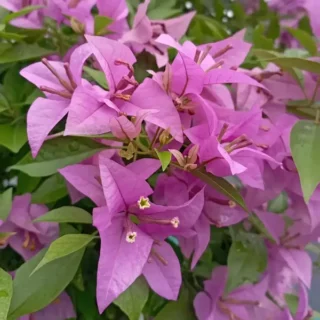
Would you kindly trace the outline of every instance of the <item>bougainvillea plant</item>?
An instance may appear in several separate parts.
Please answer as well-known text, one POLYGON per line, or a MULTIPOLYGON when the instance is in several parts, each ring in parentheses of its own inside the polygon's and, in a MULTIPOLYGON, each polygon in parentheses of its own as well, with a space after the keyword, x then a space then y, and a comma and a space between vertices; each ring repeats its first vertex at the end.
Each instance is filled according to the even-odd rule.
POLYGON ((320 47, 319 0, 223 1, 139 0, 0 0, 0 319, 59 320, 73 319, 186 320, 311 320, 317 313, 309 304, 309 291, 314 267, 318 264, 311 259, 310 253, 319 254, 320 222, 320 47))

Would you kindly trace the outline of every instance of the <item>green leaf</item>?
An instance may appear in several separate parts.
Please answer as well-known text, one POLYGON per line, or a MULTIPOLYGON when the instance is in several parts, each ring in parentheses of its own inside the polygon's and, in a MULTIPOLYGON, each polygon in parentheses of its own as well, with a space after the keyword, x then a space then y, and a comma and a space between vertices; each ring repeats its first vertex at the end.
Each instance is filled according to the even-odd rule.
POLYGON ((60 137, 55 139, 49 140, 42 147, 37 157, 34 160, 30 152, 20 161, 15 165, 10 168, 10 170, 19 170, 33 177, 37 177, 48 176, 56 173, 58 169, 65 167, 72 164, 78 163, 90 157, 100 151, 104 150, 107 147, 88 138, 68 137, 60 137))
POLYGON ((16 192, 19 196, 20 195, 27 193, 31 193, 36 189, 39 184, 41 180, 41 178, 37 177, 31 177, 26 174, 22 172, 19 172, 18 177, 18 183, 16 192))
POLYGON ((264 26, 261 24, 260 24, 254 29, 253 36, 253 41, 254 47, 268 50, 272 50, 273 48, 273 41, 272 39, 268 39, 264 34, 264 26))
POLYGON ((278 197, 268 202, 268 211, 271 212, 278 213, 282 213, 286 211, 288 207, 288 197, 286 193, 285 192, 281 192, 278 197))
POLYGON ((162 170, 165 171, 169 164, 170 164, 172 156, 170 152, 168 151, 159 152, 156 148, 155 150, 160 161, 162 166, 162 170))
POLYGON ((33 271, 42 259, 48 249, 44 249, 35 256, 26 262, 17 270, 13 283, 13 295, 9 312, 9 318, 16 319, 24 315, 32 313, 42 309, 55 300, 73 279, 78 269, 84 253, 84 249, 47 264, 37 272, 32 274, 33 271))
POLYGON ((0 113, 9 109, 10 109, 10 105, 9 102, 5 96, 0 92, 0 113))
POLYGON ((108 32, 107 28, 113 21, 112 19, 106 16, 98 15, 97 14, 94 18, 94 29, 95 35, 99 35, 101 36, 107 34, 108 32))
POLYGON ((86 211, 80 208, 72 206, 64 206, 66 207, 61 207, 48 212, 35 220, 33 221, 36 222, 44 222, 44 221, 48 222, 69 223, 73 223, 92 224, 92 216, 86 211))
POLYGON ((263 222, 260 220, 259 216, 254 213, 251 213, 248 219, 253 226, 263 235, 272 242, 275 243, 276 243, 276 241, 265 226, 263 222))
POLYGON ((38 6, 34 5, 36 6, 27 6, 20 10, 16 12, 14 12, 10 14, 6 15, 2 22, 6 24, 7 24, 14 19, 15 19, 22 16, 26 15, 36 10, 43 8, 43 6, 37 5, 38 6))
POLYGON ((231 184, 224 179, 220 177, 215 176, 210 173, 206 172, 202 170, 197 169, 191 171, 191 174, 198 178, 204 182, 208 185, 220 192, 231 200, 238 204, 243 209, 248 212, 248 210, 244 201, 244 200, 238 190, 234 188, 231 184))
POLYGON ((314 61, 301 58, 282 57, 278 57, 278 58, 267 60, 269 62, 276 64, 280 67, 285 68, 290 68, 290 67, 299 69, 314 73, 320 73, 320 63, 314 61))
POLYGON ((311 26, 309 17, 306 15, 300 19, 298 26, 298 28, 306 32, 310 35, 313 35, 312 27, 311 26))
POLYGON ((32 275, 45 266, 53 261, 63 258, 67 256, 71 255, 76 252, 81 251, 94 239, 97 237, 95 236, 84 234, 70 234, 61 237, 56 240, 52 242, 48 250, 43 258, 31 274, 32 275))
POLYGON ((298 296, 297 296, 293 294, 285 294, 285 300, 288 306, 291 313, 291 314, 295 315, 298 309, 298 306, 299 300, 298 296))
POLYGON ((32 195, 32 202, 35 203, 44 204, 54 202, 68 195, 68 191, 65 182, 64 178, 59 174, 55 174, 44 181, 37 189, 32 195))
POLYGON ((12 188, 8 189, 1 194, 0 195, 0 220, 5 221, 7 218, 11 210, 12 204, 12 188))
POLYGON ((192 320, 196 320, 193 309, 193 303, 194 295, 191 291, 184 287, 181 290, 178 301, 174 301, 167 303, 163 309, 158 313, 154 320, 168 320, 175 319, 192 320))
POLYGON ((12 277, 6 272, 2 269, 0 267, 0 320, 7 320, 7 317, 9 309, 13 291, 12 277))
POLYGON ((305 31, 301 30, 302 29, 287 28, 287 29, 292 36, 297 39, 304 48, 313 56, 317 55, 317 53, 318 51, 316 42, 312 36, 305 31))
POLYGON ((2 145, 9 149, 11 151, 15 153, 17 153, 27 141, 26 124, 22 122, 20 122, 14 125, 6 124, 4 125, 0 125, 0 145, 2 145))
POLYGON ((266 37, 274 40, 278 39, 280 35, 280 26, 279 19, 277 15, 278 14, 273 14, 271 18, 270 19, 269 25, 266 33, 266 37))
POLYGON ((3 81, 3 92, 8 100, 12 106, 17 103, 20 103, 25 101, 27 97, 34 89, 34 85, 29 82, 24 78, 20 75, 21 66, 15 65, 8 70, 5 75, 3 81))
POLYGON ((311 121, 303 120, 296 123, 291 132, 290 145, 293 158, 299 174, 300 180, 305 202, 308 202, 314 191, 320 181, 320 172, 319 168, 320 158, 320 125, 319 125, 311 121))
POLYGON ((1 31, 0 31, 0 38, 7 40, 10 40, 21 41, 27 37, 24 35, 9 32, 1 31))
POLYGON ((55 50, 51 50, 43 48, 36 44, 19 43, 14 45, 13 45, 3 52, 1 53, 0 58, 0 64, 14 62, 30 60, 35 59, 46 56, 55 52, 53 51, 55 50))
POLYGON ((149 287, 146 281, 143 277, 139 277, 130 287, 117 298, 114 302, 128 317, 131 320, 139 320, 140 316, 145 305, 148 299, 149 291, 149 287))
POLYGON ((105 89, 108 89, 108 86, 105 75, 102 71, 96 70, 86 66, 84 66, 84 71, 95 81, 101 86, 105 89))
POLYGON ((258 281, 260 275, 265 269, 267 265, 267 251, 263 239, 256 234, 241 232, 239 232, 231 246, 228 257, 228 272, 227 291, 229 292, 245 282, 245 281, 254 282, 258 281))
POLYGON ((182 13, 180 9, 178 9, 174 8, 176 4, 176 0, 168 0, 164 1, 160 0, 153 0, 150 4, 148 8, 148 17, 151 19, 167 19, 174 16, 182 13))

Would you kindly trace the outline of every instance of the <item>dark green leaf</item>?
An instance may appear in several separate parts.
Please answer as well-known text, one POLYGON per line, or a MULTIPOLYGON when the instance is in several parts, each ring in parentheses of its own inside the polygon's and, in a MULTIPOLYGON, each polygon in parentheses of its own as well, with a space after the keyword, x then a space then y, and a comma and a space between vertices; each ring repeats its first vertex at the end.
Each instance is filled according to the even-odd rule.
POLYGON ((311 26, 309 17, 306 15, 300 19, 298 26, 298 28, 306 32, 310 35, 313 35, 312 27, 311 26))
POLYGON ((174 8, 176 4, 176 0, 168 0, 164 1, 160 0, 152 0, 148 8, 148 17, 151 19, 166 19, 178 14, 181 13, 181 10, 174 8))
POLYGON ((36 5, 34 6, 26 6, 22 9, 16 12, 14 12, 10 14, 6 15, 2 22, 6 24, 10 22, 12 20, 17 18, 28 14, 32 12, 33 11, 43 8, 43 6, 36 5))
POLYGON ((183 287, 181 290, 178 301, 174 301, 167 303, 165 307, 158 313, 154 320, 167 320, 172 319, 195 320, 196 318, 194 314, 193 308, 193 304, 194 294, 187 289, 188 288, 183 287))
POLYGON ((299 300, 298 296, 297 296, 293 294, 285 294, 285 300, 289 308, 290 312, 294 315, 296 314, 298 307, 299 300))
POLYGON ((305 201, 308 202, 314 191, 320 181, 320 172, 319 168, 320 158, 320 125, 317 124, 311 121, 304 120, 296 123, 291 132, 290 144, 292 155, 300 177, 301 185, 305 201))
POLYGON ((133 284, 114 301, 115 304, 127 315, 130 320, 139 320, 140 316, 145 305, 148 299, 149 289, 148 285, 143 277, 139 277, 133 284))
POLYGON ((244 201, 240 193, 228 182, 224 179, 220 177, 215 176, 210 173, 206 172, 202 170, 197 169, 192 171, 191 170, 191 174, 195 176, 204 182, 208 185, 220 192, 236 203, 246 211, 248 212, 248 210, 244 201))
POLYGON ((4 39, 9 40, 21 41, 27 37, 24 35, 18 34, 2 31, 0 31, 0 38, 4 39))
POLYGON ((102 71, 96 70, 86 66, 84 66, 84 71, 96 82, 105 89, 108 89, 108 86, 105 75, 102 71))
POLYGON ((3 125, 0 125, 0 145, 4 146, 10 150, 15 153, 17 153, 27 141, 26 125, 24 122, 20 122, 14 125, 7 124, 3 125))
POLYGON ((64 206, 66 207, 61 207, 48 212, 35 220, 33 221, 38 222, 45 221, 49 222, 68 223, 75 223, 92 224, 92 217, 89 213, 82 209, 77 207, 69 206, 64 206))
POLYGON ((32 202, 35 203, 45 204, 47 203, 54 202, 66 196, 68 193, 64 178, 59 174, 55 174, 44 181, 37 189, 32 195, 32 202))
POLYGON ((268 203, 268 211, 276 213, 282 213, 286 211, 288 207, 288 197, 286 193, 284 192, 282 192, 278 197, 272 200, 268 203))
POLYGON ((261 24, 255 28, 255 29, 253 33, 253 43, 255 48, 259 48, 267 50, 272 50, 273 48, 273 41, 272 39, 268 39, 264 34, 264 26, 261 24))
POLYGON ((13 45, 5 51, 1 53, 0 58, 0 64, 27 60, 36 59, 54 53, 54 51, 53 50, 49 50, 41 47, 36 44, 19 43, 14 45, 13 45))
POLYGON ((313 37, 306 32, 300 29, 288 28, 287 29, 293 37, 297 39, 304 48, 313 56, 317 55, 317 53, 318 51, 316 42, 313 37))
POLYGON ((263 239, 256 234, 239 232, 231 246, 228 257, 228 272, 227 291, 230 292, 246 281, 255 282, 259 280, 259 276, 263 273, 267 265, 267 251, 263 239))
POLYGON ((13 291, 12 276, 10 275, 2 269, 0 267, 0 320, 7 320, 7 317, 9 309, 13 291))
POLYGON ((85 234, 70 234, 61 237, 54 241, 53 241, 45 254, 43 258, 31 274, 32 275, 36 273, 46 265, 54 261, 71 255, 78 251, 82 251, 92 240, 96 238, 96 236, 89 235, 85 234))
POLYGON ((280 26, 279 19, 277 15, 278 14, 273 14, 271 18, 270 17, 270 22, 267 30, 266 35, 267 38, 275 40, 279 38, 280 34, 280 26))
POLYGON ((26 174, 22 172, 19 172, 18 177, 17 194, 20 195, 27 193, 31 193, 36 189, 39 184, 41 180, 41 178, 37 177, 31 177, 26 174))
POLYGON ((12 204, 12 188, 8 189, 1 194, 0 195, 0 220, 5 221, 7 218, 11 210, 12 204))
POLYGON ((9 318, 16 319, 24 315, 32 313, 42 309, 55 300, 72 280, 76 273, 84 253, 84 249, 47 264, 37 272, 31 275, 32 272, 42 259, 48 249, 44 249, 34 257, 23 264, 17 271, 13 283, 13 295, 9 313, 9 318))
POLYGON ((282 57, 278 57, 278 58, 268 60, 266 61, 271 62, 278 65, 279 67, 284 68, 296 68, 302 70, 303 70, 314 73, 320 73, 320 63, 313 61, 301 58, 282 57))
POLYGON ((58 169, 65 167, 72 164, 78 163, 90 157, 96 153, 106 148, 105 146, 92 140, 87 138, 69 137, 61 137, 56 139, 48 140, 42 147, 37 157, 33 160, 31 153, 27 154, 20 162, 10 168, 12 170, 18 170, 26 173, 31 176, 35 177, 48 176, 56 173, 58 169))
POLYGON ((114 21, 110 18, 106 16, 98 15, 97 14, 94 18, 94 25, 95 35, 104 35, 108 33, 107 27, 114 21))
POLYGON ((170 164, 172 155, 170 155, 172 154, 168 151, 159 152, 158 150, 155 150, 160 161, 162 166, 162 170, 165 171, 169 164, 170 164))
POLYGON ((5 96, 5 95, 0 92, 0 113, 9 109, 10 109, 10 105, 9 102, 5 96))
POLYGON ((263 235, 272 242, 274 242, 275 244, 276 241, 265 226, 263 222, 260 220, 259 216, 254 213, 251 213, 248 219, 253 226, 263 235))

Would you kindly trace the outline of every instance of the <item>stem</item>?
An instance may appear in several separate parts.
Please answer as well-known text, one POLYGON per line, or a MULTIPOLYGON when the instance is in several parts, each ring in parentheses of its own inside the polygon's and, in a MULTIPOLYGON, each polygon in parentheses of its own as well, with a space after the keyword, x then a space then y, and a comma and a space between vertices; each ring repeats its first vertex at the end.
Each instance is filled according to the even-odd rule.
POLYGON ((317 109, 316 112, 316 116, 315 123, 319 125, 320 123, 320 109, 317 109))
POLYGON ((156 141, 160 131, 160 127, 158 127, 152 140, 150 146, 150 150, 152 150, 154 145, 156 141))
POLYGON ((62 137, 64 135, 64 131, 61 131, 63 132, 59 132, 48 136, 47 137, 45 140, 45 141, 54 139, 58 137, 62 137))
POLYGON ((309 106, 310 106, 314 103, 316 96, 318 90, 320 85, 320 77, 318 77, 315 89, 313 93, 313 95, 309 106))

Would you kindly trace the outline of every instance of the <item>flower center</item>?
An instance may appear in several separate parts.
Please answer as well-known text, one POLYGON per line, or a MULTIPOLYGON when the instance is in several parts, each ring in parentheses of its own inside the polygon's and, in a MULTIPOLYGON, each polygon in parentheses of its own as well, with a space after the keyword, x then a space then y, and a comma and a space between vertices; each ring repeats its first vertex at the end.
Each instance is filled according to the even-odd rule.
POLYGON ((23 248, 31 251, 35 251, 37 247, 36 244, 36 239, 34 234, 33 236, 30 232, 26 231, 25 232, 25 239, 22 245, 23 248))
POLYGON ((137 232, 132 231, 128 231, 130 232, 127 232, 126 237, 126 241, 129 243, 134 243, 136 239, 137 235, 137 232))
POLYGON ((145 197, 141 196, 137 203, 140 209, 143 210, 147 208, 150 208, 151 206, 150 202, 148 198, 149 197, 145 197))
POLYGON ((68 80, 63 79, 56 69, 50 63, 45 57, 41 61, 56 78, 65 90, 59 90, 61 91, 45 86, 40 86, 40 90, 44 92, 55 94, 67 99, 71 99, 73 93, 77 85, 74 80, 68 63, 65 63, 64 66, 68 80))

